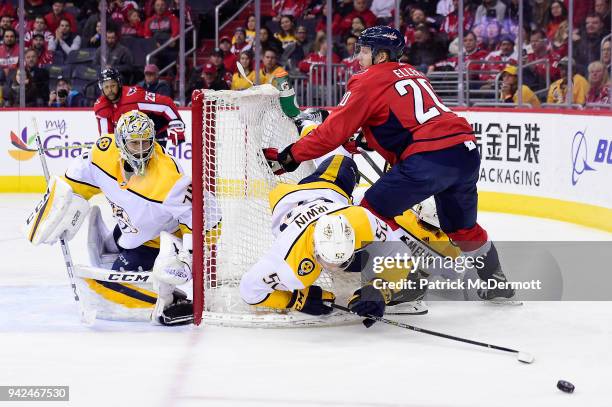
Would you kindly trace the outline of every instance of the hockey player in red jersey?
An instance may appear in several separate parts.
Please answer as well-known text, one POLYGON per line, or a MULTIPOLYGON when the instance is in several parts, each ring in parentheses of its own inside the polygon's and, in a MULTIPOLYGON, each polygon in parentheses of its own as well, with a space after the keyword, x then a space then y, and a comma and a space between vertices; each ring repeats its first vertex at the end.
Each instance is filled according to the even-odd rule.
MULTIPOLYGON (((367 145, 377 151, 392 165, 391 169, 367 190, 361 204, 391 225, 395 224, 393 218, 430 196, 434 196, 441 228, 467 256, 482 256, 481 266, 475 269, 482 280, 507 281, 500 265, 495 247, 488 239, 487 232, 477 224, 477 184, 480 159, 473 130, 468 122, 454 113, 439 100, 425 75, 410 65, 397 62, 405 46, 403 36, 396 30, 382 25, 364 30, 358 40, 358 57, 364 70, 354 75, 348 83, 347 90, 337 108, 322 124, 295 143, 278 152, 268 149, 263 152, 274 168, 279 165, 285 171, 294 171, 301 162, 319 157, 346 143, 360 127, 367 145)), ((371 285, 365 285, 348 306, 361 315, 372 314, 382 316, 385 306, 383 298, 371 285)), ((480 289, 478 293, 482 299, 488 300, 514 297, 514 289, 480 289)))
POLYGON ((98 124, 100 136, 114 132, 115 125, 123 113, 134 110, 142 111, 154 121, 156 132, 156 140, 165 148, 167 140, 171 140, 173 144, 177 145, 185 141, 185 127, 177 108, 172 99, 166 96, 146 91, 142 88, 137 86, 122 86, 120 73, 112 67, 102 71, 98 83, 102 93, 94 105, 94 110, 98 124))

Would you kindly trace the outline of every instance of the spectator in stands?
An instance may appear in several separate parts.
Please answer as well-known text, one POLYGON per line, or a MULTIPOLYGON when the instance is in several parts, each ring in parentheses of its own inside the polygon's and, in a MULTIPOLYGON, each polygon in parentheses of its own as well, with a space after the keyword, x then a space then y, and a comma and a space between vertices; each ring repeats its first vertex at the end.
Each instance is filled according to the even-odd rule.
POLYGON ((532 22, 531 29, 546 27, 548 23, 550 10, 549 9, 551 0, 534 0, 532 11, 532 22))
POLYGON ((37 52, 38 56, 38 65, 41 67, 53 63, 53 53, 47 49, 47 43, 44 38, 42 34, 37 33, 33 35, 32 40, 31 48, 37 52))
MULTIPOLYGON (((153 38, 159 47, 171 39, 179 35, 179 21, 167 8, 166 0, 155 0, 153 4, 154 14, 145 21, 144 27, 144 34, 145 38, 153 38)), ((156 57, 158 67, 164 67, 175 61, 178 53, 178 42, 174 41, 168 47, 162 50, 156 57)))
MULTIPOLYGON (((546 102, 550 104, 563 104, 567 103, 567 74, 569 59, 568 57, 563 57, 558 64, 561 76, 562 77, 550 85, 546 102)), ((586 78, 578 73, 575 73, 572 79, 572 104, 576 104, 585 105, 586 100, 589 89, 589 84, 586 78)), ((575 66, 575 61, 572 62, 575 66)))
POLYGON ((281 57, 281 63, 285 68, 290 70, 297 67, 300 61, 304 59, 309 52, 310 48, 310 44, 308 44, 307 34, 307 30, 305 26, 298 26, 296 30, 296 41, 290 44, 285 48, 281 57))
POLYGON ((556 53, 561 56, 567 56, 568 50, 568 41, 569 35, 568 24, 569 26, 568 20, 564 20, 559 26, 553 37, 551 44, 552 50, 556 53))
POLYGON ((30 75, 32 86, 35 88, 37 101, 37 105, 43 105, 47 100, 49 96, 49 74, 47 70, 39 67, 38 53, 33 49, 27 49, 24 54, 25 68, 30 75))
POLYGON ((595 14, 599 15, 604 25, 605 31, 609 32, 611 27, 610 0, 594 0, 594 10, 595 14))
MULTIPOLYGON (((209 61, 211 63, 216 67, 217 71, 217 75, 219 78, 227 83, 228 89, 231 84, 232 74, 227 68, 224 59, 224 55, 223 51, 219 48, 215 48, 211 54, 209 61)), ((194 80, 193 76, 191 81, 196 81, 200 79, 197 75, 194 80)), ((235 65, 231 67, 235 71, 235 65)), ((199 74, 194 71, 194 73, 199 74)))
POLYGON ((373 0, 370 9, 377 18, 377 24, 381 25, 385 25, 391 23, 395 12, 395 0, 373 0))
POLYGON ((610 86, 608 72, 600 61, 594 61, 588 65, 588 79, 590 88, 587 97, 587 103, 599 103, 606 104, 610 102, 609 96, 610 86))
POLYGON ((4 31, 10 29, 14 29, 13 20, 14 20, 12 16, 8 15, 2 15, 0 18, 0 34, 2 37, 1 39, 0 37, 0 41, 3 41, 4 31))
MULTIPOLYGON (((325 36, 320 36, 315 42, 313 48, 313 52, 308 55, 305 60, 301 61, 298 66, 300 71, 305 74, 308 74, 312 65, 315 64, 325 64, 327 60, 327 54, 328 42, 325 36)), ((340 59, 337 54, 332 52, 332 63, 335 64, 340 63, 340 59)), ((321 75, 317 75, 315 79, 323 77, 321 75)), ((316 79, 315 82, 316 85, 316 79)))
POLYGON ((65 6, 65 0, 53 0, 52 7, 52 11, 50 12, 44 17, 47 25, 48 30, 55 34, 61 23, 61 20, 65 19, 69 22, 69 26, 72 33, 76 33, 78 28, 77 21, 74 15, 64 10, 65 6))
POLYGON ((480 80, 488 82, 482 88, 489 88, 493 87, 497 74, 503 70, 506 66, 511 65, 513 66, 518 63, 518 57, 515 48, 515 44, 511 37, 507 36, 502 39, 498 50, 490 52, 484 59, 490 63, 483 64, 481 68, 484 71, 490 71, 490 73, 482 73, 480 76, 480 80))
POLYGON ((233 74, 230 90, 243 90, 254 86, 248 81, 249 79, 252 83, 255 83, 255 71, 251 68, 252 60, 252 54, 250 50, 240 52, 239 62, 243 68, 246 75, 248 79, 245 79, 238 71, 233 74))
MULTIPOLYGON (((468 69, 467 63, 470 61, 484 60, 487 56, 488 52, 480 48, 477 42, 476 36, 472 31, 467 31, 464 35, 464 39, 463 43, 464 47, 464 70, 468 69)), ((458 67, 458 56, 454 56, 436 63, 428 67, 428 73, 435 71, 456 71, 458 67)), ((476 69, 476 70, 480 69, 480 64, 476 65, 470 65, 469 69, 472 70, 476 69)))
MULTIPOLYGON (((332 15, 332 32, 333 36, 340 36, 342 33, 341 26, 344 16, 339 12, 334 12, 332 15)), ((327 8, 325 2, 321 8, 321 14, 318 19, 318 22, 315 28, 315 32, 320 33, 318 32, 326 33, 326 24, 327 8)), ((351 10, 353 6, 351 0, 348 0, 351 10)))
POLYGON ((366 28, 374 26, 377 24, 377 18, 368 7, 368 3, 367 0, 353 0, 353 10, 349 13, 341 20, 340 25, 340 33, 344 35, 350 31, 353 21, 354 17, 361 17, 365 23, 366 28))
POLYGON ((55 32, 55 37, 53 40, 53 47, 55 50, 55 52, 61 52, 67 57, 70 52, 80 49, 81 45, 81 37, 73 32, 71 30, 71 23, 69 19, 62 18, 55 32))
MULTIPOLYGON (((459 22, 458 14, 458 10, 459 0, 452 0, 453 9, 444 19, 440 27, 439 32, 444 35, 445 35, 448 42, 452 42, 458 35, 458 20, 459 22)), ((464 33, 472 29, 473 22, 473 15, 470 11, 467 5, 464 10, 464 33)))
POLYGON ((238 57, 241 52, 251 50, 251 44, 246 41, 246 30, 242 27, 238 27, 235 31, 234 38, 234 42, 232 46, 231 44, 230 52, 238 57))
MULTIPOLYGON (((12 71, 8 84, 7 90, 4 94, 5 106, 10 107, 20 107, 20 84, 22 83, 21 76, 21 72, 18 68, 12 71)), ((34 107, 38 106, 37 94, 37 90, 34 86, 29 72, 26 69, 25 73, 26 77, 24 82, 25 88, 25 107, 34 107)))
POLYGON ((483 0, 482 4, 478 7, 476 11, 474 20, 475 24, 481 24, 485 22, 485 20, 496 19, 498 23, 502 23, 504 19, 506 12, 506 5, 502 1, 498 0, 483 0))
POLYGON ((139 83, 138 85, 147 91, 150 92, 167 96, 173 99, 173 94, 172 87, 165 81, 159 79, 159 70, 157 66, 153 64, 147 64, 144 69, 144 80, 139 83))
MULTIPOLYGON (((191 6, 187 0, 185 3, 185 24, 186 28, 193 26, 193 22, 192 11, 191 6)), ((179 10, 180 0, 171 0, 169 10, 176 18, 180 20, 180 8, 179 10)))
POLYGON ((77 107, 82 106, 82 96, 78 90, 72 89, 71 83, 68 78, 59 77, 56 86, 55 90, 50 92, 48 106, 51 107, 77 107))
POLYGON ((260 83, 268 83, 276 85, 276 81, 275 79, 276 75, 281 75, 287 72, 278 64, 278 54, 272 49, 266 49, 263 54, 261 67, 259 75, 260 77, 260 83))
POLYGON ((280 21, 282 18, 282 16, 291 16, 296 19, 301 18, 305 11, 308 7, 311 1, 309 0, 278 0, 272 4, 274 4, 272 12, 274 21, 280 21))
POLYGON ((266 27, 262 27, 260 30, 260 36, 261 48, 262 50, 269 49, 273 50, 276 55, 281 55, 283 51, 282 43, 276 38, 272 34, 270 30, 266 27))
MULTIPOLYGON (((511 65, 509 65, 504 68, 502 75, 501 96, 501 101, 505 103, 511 103, 515 104, 518 103, 518 67, 511 65)), ((525 104, 531 104, 531 107, 540 107, 541 105, 537 97, 531 89, 526 85, 522 85, 522 102, 525 104)))
POLYGON ((433 29, 433 24, 434 20, 427 17, 423 9, 417 7, 411 8, 410 16, 410 20, 407 25, 405 32, 405 39, 407 46, 411 46, 414 42, 416 27, 422 24, 428 24, 433 37, 435 35, 435 31, 433 29))
POLYGON ((25 46, 30 48, 32 41, 33 35, 37 33, 41 34, 47 43, 47 48, 49 48, 50 44, 53 40, 54 36, 47 28, 45 20, 43 16, 36 16, 33 25, 33 29, 25 33, 24 38, 25 46))
POLYGON ((227 83, 219 77, 217 73, 217 69, 210 62, 204 65, 202 72, 202 81, 197 83, 195 89, 201 88, 204 89, 220 90, 224 90, 228 89, 227 83))
POLYGON ((547 23, 545 27, 538 27, 538 29, 545 29, 546 37, 552 40, 557 30, 562 23, 567 20, 567 15, 568 13, 566 8, 562 1, 558 0, 553 0, 549 6, 547 23))
POLYGON ((573 47, 574 53, 574 57, 578 65, 582 67, 588 66, 589 63, 600 59, 600 53, 601 41, 606 35, 603 24, 599 15, 593 13, 588 15, 587 14, 584 32, 579 35, 578 39, 575 39, 573 47))
POLYGON ((340 62, 345 65, 348 70, 351 74, 361 71, 361 67, 359 61, 356 57, 355 48, 358 37, 351 34, 346 37, 344 47, 345 45, 345 53, 347 56, 340 62))
POLYGON ((134 62, 132 52, 125 46, 119 43, 117 28, 113 27, 108 27, 106 34, 107 47, 106 52, 106 66, 101 66, 101 48, 98 48, 95 53, 94 60, 95 65, 101 67, 101 70, 112 67, 121 73, 125 83, 132 83, 131 81, 134 74, 134 62))
POLYGON ((140 18, 140 14, 138 10, 133 9, 128 11, 128 21, 121 26, 121 36, 130 36, 144 38, 144 25, 140 18))
POLYGON ((362 31, 366 28, 365 23, 362 17, 357 16, 353 18, 352 25, 351 24, 350 34, 354 35, 358 37, 360 36, 362 31))
POLYGON ((0 46, 0 68, 4 70, 4 74, 8 76, 8 71, 13 68, 17 67, 19 59, 19 47, 16 42, 17 42, 17 35, 15 29, 9 28, 4 30, 3 37, 3 42, 0 46))
POLYGON ((226 36, 222 36, 220 40, 219 45, 219 49, 221 50, 223 57, 223 62, 227 71, 231 73, 235 72, 236 68, 236 63, 238 59, 237 55, 231 52, 231 42, 230 37, 226 36))
POLYGON ((128 14, 130 10, 138 10, 138 5, 135 1, 129 0, 111 0, 107 2, 108 4, 108 13, 110 17, 111 22, 118 27, 120 27, 128 22, 128 14))
POLYGON ((90 48, 96 48, 100 47, 101 43, 101 23, 99 20, 96 25, 96 31, 94 35, 90 37, 89 42, 88 40, 87 46, 90 48))
POLYGON ((16 15, 12 0, 0 0, 0 15, 5 15, 14 16, 16 15))
POLYGON ((443 59, 446 54, 443 46, 439 41, 432 37, 429 27, 424 24, 422 24, 416 27, 414 37, 414 42, 407 54, 409 63, 413 65, 417 69, 423 72, 427 72, 429 66, 433 65, 443 59))
POLYGON ((280 30, 273 36, 281 42, 283 49, 287 47, 290 44, 296 41, 295 32, 295 21, 293 17, 289 15, 283 15, 280 19, 280 30))
MULTIPOLYGON (((533 52, 527 54, 526 63, 532 63, 538 60, 547 60, 551 80, 556 80, 561 76, 557 65, 562 56, 553 51, 546 36, 546 33, 542 30, 537 30, 531 33, 530 41, 531 47, 533 52)), ((537 89, 541 89, 546 87, 546 81, 547 63, 541 62, 530 66, 523 72, 530 77, 526 81, 531 83, 537 89)))
POLYGON ((601 61, 604 65, 605 69, 610 72, 610 66, 612 54, 611 49, 611 42, 609 38, 608 40, 604 41, 601 47, 601 61))
MULTIPOLYGON (((246 36, 246 41, 251 44, 254 42, 256 34, 256 20, 254 15, 249 15, 247 19, 245 34, 246 36)), ((235 42, 235 39, 232 41, 235 42)))

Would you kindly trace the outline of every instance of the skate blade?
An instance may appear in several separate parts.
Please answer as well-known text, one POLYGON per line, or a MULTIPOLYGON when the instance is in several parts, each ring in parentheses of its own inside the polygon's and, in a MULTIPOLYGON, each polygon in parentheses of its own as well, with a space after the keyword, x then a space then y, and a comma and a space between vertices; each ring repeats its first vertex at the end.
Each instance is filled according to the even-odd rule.
POLYGON ((424 315, 428 313, 428 310, 424 310, 422 311, 416 311, 412 312, 408 311, 388 311, 390 312, 385 311, 385 315, 424 315))
POLYGON ((496 298, 484 301, 485 303, 489 303, 495 305, 516 306, 520 306, 524 305, 522 301, 514 300, 507 299, 502 297, 503 298, 496 298))

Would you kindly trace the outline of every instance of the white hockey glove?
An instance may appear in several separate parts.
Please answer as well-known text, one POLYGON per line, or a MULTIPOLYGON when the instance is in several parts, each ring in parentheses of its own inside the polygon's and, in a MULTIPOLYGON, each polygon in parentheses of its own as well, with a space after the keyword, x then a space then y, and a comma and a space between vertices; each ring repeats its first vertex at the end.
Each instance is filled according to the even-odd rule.
POLYGON ((45 194, 34 210, 27 219, 25 227, 26 237, 29 241, 35 245, 42 243, 53 244, 63 235, 67 240, 71 240, 78 231, 84 220, 89 210, 89 202, 82 197, 74 193, 70 185, 61 178, 56 176, 52 176, 45 194))
POLYGON ((179 145, 185 141, 185 127, 184 123, 180 120, 173 120, 169 122, 167 129, 167 136, 170 141, 175 145, 179 145))
POLYGON ((191 270, 192 264, 192 237, 190 233, 183 236, 183 241, 177 237, 167 232, 161 232, 160 237, 160 251, 155 261, 153 269, 153 277, 161 283, 169 284, 174 286, 184 284, 192 279, 192 274, 191 270))

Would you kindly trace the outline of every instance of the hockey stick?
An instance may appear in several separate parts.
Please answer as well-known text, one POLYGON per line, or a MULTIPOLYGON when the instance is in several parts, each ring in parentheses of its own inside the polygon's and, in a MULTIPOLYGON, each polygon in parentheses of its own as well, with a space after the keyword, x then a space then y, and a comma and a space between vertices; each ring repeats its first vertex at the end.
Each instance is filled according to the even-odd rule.
POLYGON ((384 173, 377 165, 374 161, 369 155, 366 151, 361 151, 360 153, 363 157, 366 162, 372 167, 379 177, 383 177, 384 173))
MULTIPOLYGON (((75 302, 77 303, 82 322, 87 325, 93 325, 96 317, 96 313, 95 310, 86 310, 84 305, 80 299, 76 285, 74 274, 74 267, 68 245, 67 244, 63 236, 62 235, 59 239, 70 283, 73 293, 75 302)), ((33 124, 38 153, 41 163, 45 179, 48 185, 50 176, 39 133, 36 118, 32 119, 33 124)))
POLYGON ((244 79, 252 85, 254 86, 254 83, 248 78, 246 73, 243 67, 239 61, 236 61, 236 65, 239 72, 244 79))
POLYGON ((367 177, 363 172, 359 171, 358 171, 361 177, 365 179, 365 181, 367 181, 370 185, 374 185, 374 182, 367 177))
MULTIPOLYGON (((495 345, 450 335, 414 326, 400 322, 387 319, 386 318, 368 315, 366 320, 364 320, 364 324, 367 328, 373 324, 370 322, 366 322, 368 319, 410 330, 435 336, 461 342, 506 352, 517 354, 517 359, 521 362, 529 364, 534 361, 534 357, 529 353, 495 345)), ((356 315, 356 313, 352 312, 349 308, 332 303, 330 307, 356 315)))

